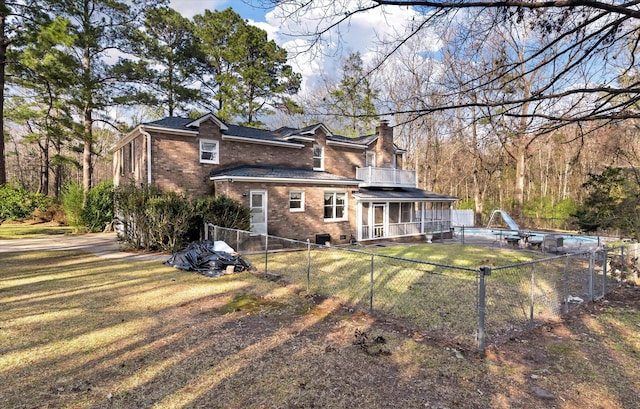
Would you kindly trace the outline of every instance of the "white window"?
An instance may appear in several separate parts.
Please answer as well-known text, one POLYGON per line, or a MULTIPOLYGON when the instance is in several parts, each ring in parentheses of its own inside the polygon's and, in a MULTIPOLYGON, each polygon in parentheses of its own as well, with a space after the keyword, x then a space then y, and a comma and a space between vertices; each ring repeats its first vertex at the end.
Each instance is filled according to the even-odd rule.
POLYGON ((291 212, 304 212, 304 191, 290 191, 289 196, 289 208, 291 212))
POLYGON ((325 221, 336 221, 347 220, 347 200, 346 193, 338 192, 325 192, 324 197, 324 217, 325 221))
POLYGON ((200 140, 199 146, 200 154, 200 163, 204 163, 219 164, 219 146, 218 141, 210 140, 200 140))
POLYGON ((365 163, 365 167, 376 167, 376 156, 375 152, 369 151, 367 151, 366 154, 365 163))
POLYGON ((132 140, 129 144, 129 150, 130 156, 129 161, 130 166, 129 169, 131 173, 135 173, 135 144, 132 140))
POLYGON ((318 145, 314 145, 313 148, 313 169, 321 171, 324 170, 324 149, 322 146, 318 145))

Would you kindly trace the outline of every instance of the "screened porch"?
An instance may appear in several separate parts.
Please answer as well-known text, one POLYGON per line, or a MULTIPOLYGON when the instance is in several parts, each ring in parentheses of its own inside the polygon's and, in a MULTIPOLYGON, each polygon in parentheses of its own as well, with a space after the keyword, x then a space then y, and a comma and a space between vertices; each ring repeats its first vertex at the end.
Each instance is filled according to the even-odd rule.
POLYGON ((365 240, 393 238, 449 232, 451 227, 451 201, 443 202, 431 202, 417 201, 413 202, 371 201, 363 201, 358 203, 357 211, 358 223, 358 240, 365 240))

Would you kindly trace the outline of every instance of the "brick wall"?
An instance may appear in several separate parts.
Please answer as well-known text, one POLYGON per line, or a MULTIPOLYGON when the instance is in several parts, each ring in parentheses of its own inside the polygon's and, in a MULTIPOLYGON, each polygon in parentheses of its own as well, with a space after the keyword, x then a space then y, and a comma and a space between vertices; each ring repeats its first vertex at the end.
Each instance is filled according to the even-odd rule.
POLYGON ((210 139, 220 141, 220 164, 214 167, 217 169, 221 169, 245 165, 268 166, 278 166, 309 169, 312 169, 313 158, 312 145, 307 143, 304 148, 293 148, 261 144, 240 142, 229 140, 222 140, 220 131, 216 124, 211 120, 203 122, 200 126, 199 137, 203 139, 210 139))
POLYGON ((391 168, 394 164, 394 153, 393 132, 393 128, 389 127, 387 121, 381 121, 379 125, 376 129, 376 132, 378 136, 375 147, 376 156, 377 156, 378 167, 391 168))
POLYGON ((213 193, 208 173, 215 170, 247 165, 289 167, 313 170, 313 145, 317 143, 325 147, 325 170, 332 173, 355 178, 355 168, 364 166, 365 158, 364 150, 358 149, 351 149, 326 145, 326 137, 322 131, 318 130, 315 143, 305 142, 303 148, 291 148, 227 140, 223 140, 220 130, 213 121, 205 121, 200 126, 198 137, 191 136, 173 135, 162 133, 153 133, 152 168, 153 182, 164 190, 175 190, 194 196, 200 196, 213 193), (215 140, 219 142, 219 164, 199 164, 199 139, 215 140))
POLYGON ((296 184, 277 184, 220 181, 215 183, 215 195, 224 194, 238 201, 248 207, 251 190, 262 190, 267 191, 268 218, 267 223, 269 234, 303 241, 308 239, 315 244, 316 234, 330 234, 334 244, 348 242, 351 235, 356 238, 356 202, 351 193, 358 186, 319 186, 296 184), (324 193, 330 191, 347 192, 347 221, 331 222, 324 222, 324 193), (305 196, 304 212, 290 212, 289 207, 289 191, 303 191, 305 196), (344 235, 344 239, 339 238, 344 235))

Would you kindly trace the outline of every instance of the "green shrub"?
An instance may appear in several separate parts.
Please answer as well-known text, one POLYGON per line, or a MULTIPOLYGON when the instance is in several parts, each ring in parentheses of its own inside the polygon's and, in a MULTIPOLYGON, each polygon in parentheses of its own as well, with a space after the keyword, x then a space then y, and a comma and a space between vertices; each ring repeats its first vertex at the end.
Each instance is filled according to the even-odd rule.
POLYGON ((195 205, 196 213, 200 218, 201 225, 205 222, 214 224, 223 227, 245 230, 249 230, 250 226, 250 209, 239 202, 232 199, 224 195, 214 197, 208 196, 197 200, 195 205))
POLYGON ((43 211, 54 203, 54 199, 42 194, 29 192, 19 187, 8 184, 0 185, 0 219, 13 220, 31 218, 37 209, 43 211))
POLYGON ((153 240, 153 236, 146 211, 148 202, 150 198, 162 194, 155 186, 138 188, 133 184, 117 186, 114 190, 114 195, 115 215, 119 223, 119 237, 129 246, 137 249, 141 248, 150 249, 156 248, 153 240))
POLYGON ((111 181, 107 181, 101 183, 90 189, 86 196, 86 200, 81 213, 81 220, 90 232, 99 232, 104 230, 106 226, 112 222, 114 218, 114 214, 113 210, 114 204, 114 189, 111 181))
POLYGON ((119 223, 118 229, 120 238, 130 247, 152 250, 159 249, 170 251, 176 250, 186 243, 200 238, 202 229, 205 221, 226 227, 249 230, 250 222, 250 210, 240 203, 225 196, 209 197, 191 200, 183 195, 173 192, 164 193, 155 187, 146 187, 140 188, 131 184, 116 187, 114 193, 115 213, 119 223))
POLYGON ((193 217, 194 210, 192 202, 183 196, 173 192, 169 192, 159 196, 149 198, 147 205, 147 213, 150 230, 149 234, 152 238, 155 245, 166 251, 173 251, 181 247, 185 240, 185 236, 190 227, 189 222, 193 217))
POLYGON ((70 183, 65 185, 62 191, 62 202, 68 226, 69 225, 76 232, 80 231, 83 226, 83 221, 82 217, 83 209, 83 199, 84 201, 83 187, 78 183, 70 183))

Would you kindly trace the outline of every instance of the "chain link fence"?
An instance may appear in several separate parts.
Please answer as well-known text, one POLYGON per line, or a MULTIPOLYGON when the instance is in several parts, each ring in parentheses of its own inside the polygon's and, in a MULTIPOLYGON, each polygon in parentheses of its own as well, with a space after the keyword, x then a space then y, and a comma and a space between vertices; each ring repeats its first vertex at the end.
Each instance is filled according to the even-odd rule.
POLYGON ((363 246, 333 247, 208 225, 206 238, 226 242, 259 270, 279 277, 290 284, 299 286, 310 293, 340 299, 350 305, 388 314, 414 324, 430 337, 453 341, 484 353, 486 341, 496 342, 515 337, 520 333, 536 325, 556 319, 582 303, 599 299, 620 283, 626 264, 624 247, 581 252, 550 257, 535 261, 504 266, 480 266, 473 268, 388 256, 369 252, 363 246))

